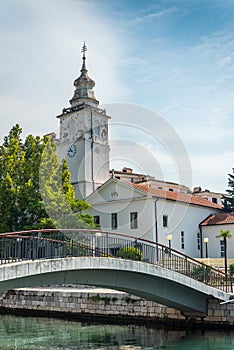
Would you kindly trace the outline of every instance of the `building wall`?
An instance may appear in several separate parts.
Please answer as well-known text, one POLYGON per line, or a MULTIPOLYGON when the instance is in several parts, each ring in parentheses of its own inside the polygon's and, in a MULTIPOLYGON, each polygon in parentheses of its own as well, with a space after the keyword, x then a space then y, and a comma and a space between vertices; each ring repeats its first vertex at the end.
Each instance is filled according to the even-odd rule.
POLYGON ((158 242, 168 246, 167 235, 170 234, 173 236, 171 243, 171 247, 193 257, 201 257, 201 252, 198 248, 198 240, 200 237, 199 223, 206 218, 210 214, 219 211, 208 207, 189 205, 185 203, 167 200, 153 197, 128 186, 116 180, 111 179, 105 187, 105 185, 88 198, 88 202, 92 205, 92 209, 88 210, 90 214, 100 217, 100 224, 102 230, 124 233, 133 236, 150 240, 155 242, 158 236, 158 242), (130 225, 130 212, 138 212, 138 228, 132 229, 130 225), (112 213, 117 213, 117 218, 118 224, 116 229, 112 229, 111 222, 111 217, 112 213), (168 223, 167 227, 163 227, 163 216, 168 216, 168 223), (184 249, 182 246, 181 232, 184 232, 184 249))
POLYGON ((191 205, 185 203, 159 199, 157 202, 158 224, 158 230, 159 242, 168 246, 167 235, 170 234, 173 236, 171 243, 172 248, 182 252, 187 255, 195 257, 200 257, 201 253, 200 249, 198 249, 198 246, 200 234, 199 223, 210 214, 215 212, 213 208, 191 205), (168 226, 163 228, 163 218, 164 214, 168 216, 168 226), (183 243, 182 240, 182 236, 181 232, 185 233, 183 243), (184 245, 184 250, 182 247, 182 242, 184 245))
MULTIPOLYGON (((208 247, 208 257, 213 258, 220 258, 221 256, 221 249, 220 244, 221 238, 217 238, 220 234, 220 230, 229 230, 232 235, 231 239, 227 239, 227 257, 231 259, 234 258, 234 224, 230 224, 226 225, 220 225, 206 226, 202 226, 202 236, 204 241, 205 237, 209 238, 208 247)), ((203 253, 204 251, 203 257, 205 257, 205 243, 203 242, 203 253)))
POLYGON ((117 201, 98 205, 94 205, 89 211, 92 215, 100 217, 100 222, 102 230, 122 233, 133 236, 146 239, 153 241, 156 241, 155 230, 155 223, 154 202, 152 199, 148 200, 145 198, 129 201, 117 201), (138 218, 138 228, 131 228, 130 216, 132 212, 137 212, 138 218), (113 230, 111 223, 112 217, 112 213, 117 213, 117 228, 113 230))

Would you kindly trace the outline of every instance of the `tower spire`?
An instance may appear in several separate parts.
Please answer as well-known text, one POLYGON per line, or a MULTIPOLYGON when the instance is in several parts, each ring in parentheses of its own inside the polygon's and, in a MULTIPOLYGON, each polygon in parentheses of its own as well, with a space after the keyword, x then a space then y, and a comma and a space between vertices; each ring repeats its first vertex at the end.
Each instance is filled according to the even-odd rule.
POLYGON ((71 105, 74 106, 84 102, 91 105, 96 106, 99 104, 94 94, 93 87, 95 86, 95 82, 89 77, 87 73, 88 71, 86 68, 86 55, 87 47, 85 43, 85 41, 80 52, 83 53, 82 58, 82 67, 80 71, 81 73, 79 77, 74 81, 75 90, 74 95, 70 101, 71 105))
POLYGON ((85 40, 82 48, 81 51, 82 54, 83 52, 83 57, 82 58, 83 62, 81 71, 84 70, 86 70, 87 72, 85 63, 86 57, 85 52, 87 51, 87 47, 85 43, 85 40))
POLYGON ((83 54, 83 60, 85 60, 86 59, 85 54, 86 50, 87 52, 87 47, 85 43, 85 40, 82 48, 81 51, 83 54))

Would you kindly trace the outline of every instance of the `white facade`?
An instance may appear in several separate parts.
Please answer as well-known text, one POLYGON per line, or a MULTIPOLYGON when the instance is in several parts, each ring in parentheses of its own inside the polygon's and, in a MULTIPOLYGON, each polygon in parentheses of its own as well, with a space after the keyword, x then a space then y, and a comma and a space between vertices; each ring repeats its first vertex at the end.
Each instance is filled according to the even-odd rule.
POLYGON ((111 178, 93 193, 85 199, 93 206, 89 211, 90 214, 94 215, 96 220, 99 220, 102 230, 122 233, 133 236, 146 239, 166 245, 168 245, 167 237, 170 233, 172 236, 171 247, 193 257, 201 257, 201 244, 199 223, 212 213, 220 211, 211 204, 211 206, 206 206, 190 204, 186 202, 170 200, 156 196, 134 187, 115 178, 111 178), (133 216, 137 216, 137 224, 132 225, 131 221, 135 220, 133 216), (117 225, 114 229, 113 225, 117 219, 117 225))
POLYGON ((204 238, 208 238, 209 242, 207 243, 208 247, 208 257, 211 258, 219 258, 224 257, 223 243, 223 239, 222 238, 218 238, 216 237, 220 235, 220 230, 228 230, 232 233, 232 237, 227 239, 227 258, 232 259, 234 258, 234 224, 230 224, 226 225, 221 225, 203 226, 202 228, 203 250, 203 257, 205 258, 206 256, 205 251, 205 247, 204 238))
POLYGON ((219 214, 214 214, 209 216, 204 220, 200 223, 201 233, 203 242, 204 252, 203 256, 206 257, 206 252, 209 259, 210 258, 224 258, 224 245, 223 238, 216 236, 220 236, 220 230, 226 231, 230 231, 231 237, 227 239, 227 258, 234 259, 234 213, 225 213, 223 212, 219 214), (203 241, 206 240, 207 244, 203 241), (206 244, 207 246, 207 252, 206 249, 206 244))

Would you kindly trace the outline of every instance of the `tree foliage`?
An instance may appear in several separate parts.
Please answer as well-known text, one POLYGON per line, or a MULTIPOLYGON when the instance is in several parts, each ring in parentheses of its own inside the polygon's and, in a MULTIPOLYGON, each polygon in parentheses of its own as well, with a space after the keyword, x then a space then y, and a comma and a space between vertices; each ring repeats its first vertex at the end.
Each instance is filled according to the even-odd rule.
POLYGON ((220 230, 220 234, 216 237, 219 238, 223 238, 225 241, 227 238, 231 238, 232 236, 231 232, 229 231, 231 230, 220 230))
POLYGON ((56 150, 56 144, 47 136, 43 137, 28 135, 23 143, 21 138, 22 130, 19 125, 15 125, 4 139, 3 143, 0 148, 0 232, 15 231, 36 228, 85 227, 94 225, 91 215, 82 213, 90 207, 85 201, 79 199, 75 201, 75 194, 74 189, 70 181, 70 173, 65 159, 60 165, 56 150))
POLYGON ((230 187, 226 190, 227 194, 228 195, 224 195, 223 200, 224 211, 227 212, 234 212, 234 171, 233 169, 233 174, 229 174, 228 177, 228 187, 230 187))

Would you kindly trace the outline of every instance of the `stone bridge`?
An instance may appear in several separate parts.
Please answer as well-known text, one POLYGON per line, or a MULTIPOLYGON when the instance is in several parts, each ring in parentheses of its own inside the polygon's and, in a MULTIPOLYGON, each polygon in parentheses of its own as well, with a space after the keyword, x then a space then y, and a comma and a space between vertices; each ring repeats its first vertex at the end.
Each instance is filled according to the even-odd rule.
POLYGON ((74 229, 56 230, 50 229, 8 233, 0 234, 0 292, 16 288, 60 284, 81 284, 105 287, 122 291, 180 310, 186 314, 205 315, 209 299, 217 299, 224 302, 230 300, 230 294, 226 292, 232 292, 232 280, 224 273, 207 266, 192 258, 158 243, 148 241, 134 237, 95 230, 74 229))

